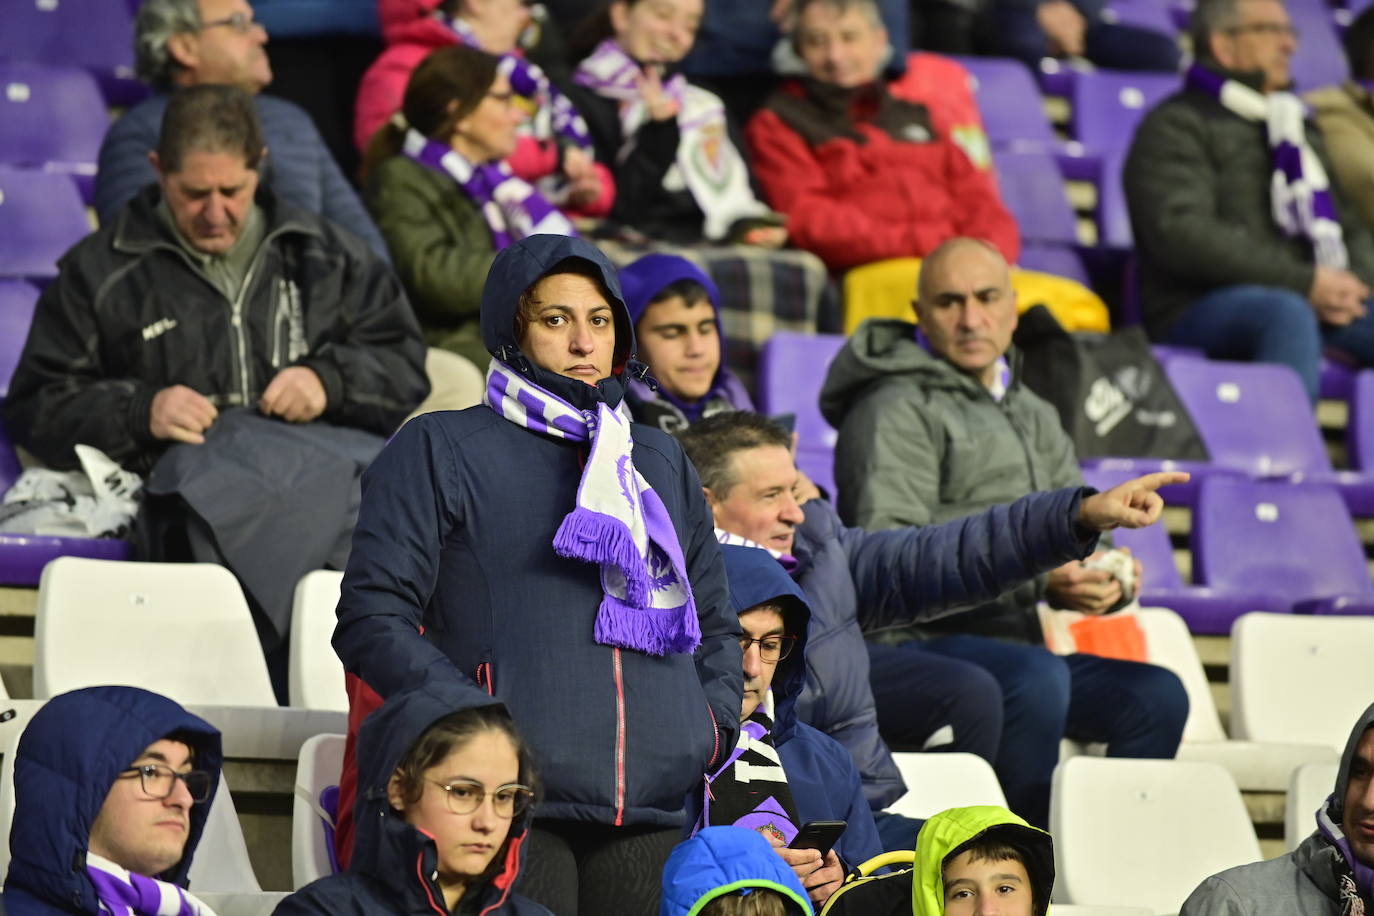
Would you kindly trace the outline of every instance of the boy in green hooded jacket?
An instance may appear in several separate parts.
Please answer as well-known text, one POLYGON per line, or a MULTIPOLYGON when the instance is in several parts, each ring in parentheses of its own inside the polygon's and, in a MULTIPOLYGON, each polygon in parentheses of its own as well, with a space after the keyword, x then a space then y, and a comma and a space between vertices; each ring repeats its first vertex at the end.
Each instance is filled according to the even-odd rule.
POLYGON ((980 806, 949 809, 928 819, 917 837, 912 897, 912 916, 1047 916, 1054 877, 1053 845, 1051 836, 1002 807, 980 806))

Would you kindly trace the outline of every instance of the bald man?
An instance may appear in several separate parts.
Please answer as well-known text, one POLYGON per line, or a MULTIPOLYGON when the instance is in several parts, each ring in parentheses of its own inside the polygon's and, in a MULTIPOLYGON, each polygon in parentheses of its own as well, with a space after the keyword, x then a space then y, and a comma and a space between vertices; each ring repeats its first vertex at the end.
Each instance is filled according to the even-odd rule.
MULTIPOLYGON (((1052 406, 1019 383, 1011 340, 1018 316, 1008 266, 996 247, 979 239, 955 238, 939 246, 925 261, 914 306, 918 323, 876 318, 862 325, 832 365, 821 396, 823 414, 840 432, 835 468, 840 515, 846 523, 873 530, 938 523, 970 515, 1036 491, 1083 485, 1073 448, 1052 406)), ((1036 606, 1042 598, 1055 607, 1101 615, 1130 601, 1119 580, 1090 564, 1065 564, 982 607, 871 636, 872 679, 881 730, 885 707, 899 717, 904 698, 880 695, 881 672, 917 661, 916 647, 979 664, 998 680, 1004 695, 1004 731, 995 767, 1014 810, 1038 826, 1047 826, 1049 786, 1061 738, 1106 742, 1112 756, 1173 757, 1189 708, 1181 682, 1164 668, 1085 655, 1056 656, 1045 649, 1036 606)))

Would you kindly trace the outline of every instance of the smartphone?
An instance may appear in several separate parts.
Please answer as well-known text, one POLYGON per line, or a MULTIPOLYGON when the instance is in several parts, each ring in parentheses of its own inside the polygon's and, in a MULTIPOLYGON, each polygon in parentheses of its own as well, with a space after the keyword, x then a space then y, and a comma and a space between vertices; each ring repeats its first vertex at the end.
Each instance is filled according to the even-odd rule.
POLYGON ((788 847, 795 849, 816 849, 824 858, 847 828, 847 822, 843 820, 832 821, 812 821, 804 824, 788 847))

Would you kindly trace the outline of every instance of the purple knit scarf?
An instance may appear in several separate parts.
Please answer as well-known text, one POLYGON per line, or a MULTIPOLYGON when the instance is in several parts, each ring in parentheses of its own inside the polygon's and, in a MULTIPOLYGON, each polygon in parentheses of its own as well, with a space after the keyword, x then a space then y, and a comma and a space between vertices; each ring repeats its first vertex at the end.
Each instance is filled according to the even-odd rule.
POLYGON ((102 911, 117 916, 215 916, 214 911, 187 891, 171 883, 133 873, 98 855, 88 852, 86 856, 87 873, 94 887, 102 911))
POLYGON ((694 652, 702 639, 687 568, 673 523, 661 499, 633 465, 629 418, 601 401, 596 411, 582 411, 532 382, 495 358, 489 366, 484 403, 505 419, 540 435, 592 445, 577 492, 575 508, 563 519, 552 544, 558 555, 600 565, 603 595, 593 630, 597 643, 658 655, 694 652))
POLYGON ((513 174, 503 161, 474 165, 450 146, 426 137, 410 127, 405 134, 403 152, 408 158, 452 177, 479 208, 491 232, 495 250, 500 251, 513 242, 532 234, 551 234, 574 236, 578 234, 570 221, 533 187, 513 174))

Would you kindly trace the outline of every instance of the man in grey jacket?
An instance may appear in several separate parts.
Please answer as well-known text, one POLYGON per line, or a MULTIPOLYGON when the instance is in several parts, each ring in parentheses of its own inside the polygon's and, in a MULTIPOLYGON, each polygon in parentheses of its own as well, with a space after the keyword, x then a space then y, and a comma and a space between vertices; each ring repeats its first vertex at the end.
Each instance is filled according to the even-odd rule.
POLYGON ((1369 706, 1354 726, 1344 751, 1333 792, 1316 813, 1316 830, 1287 856, 1232 868, 1206 879, 1187 899, 1179 916, 1329 916, 1348 916, 1355 913, 1369 913, 1374 905, 1374 705, 1369 706))
MULTIPOLYGON (((1034 492, 1083 485, 1073 449, 1053 407, 1018 382, 1010 340, 1018 317, 1007 264, 993 245, 965 237, 944 243, 924 262, 916 308, 920 326, 897 320, 872 320, 862 325, 831 367, 820 398, 824 415, 840 430, 835 465, 841 519, 870 530, 930 525, 962 518, 1034 492)), ((1088 566, 1073 560, 968 612, 881 628, 866 627, 878 723, 899 722, 908 699, 884 686, 897 682, 891 675, 934 653, 978 665, 997 679, 1003 695, 1003 729, 995 766, 1012 807, 1034 824, 1047 824, 1050 781, 1062 737, 1107 742, 1113 756, 1173 757, 1189 708, 1183 686, 1171 672, 1156 666, 1079 654, 1060 657, 1045 649, 1036 605, 1042 597, 1055 607, 1101 615, 1130 600, 1120 580, 1089 561, 1088 566)))

